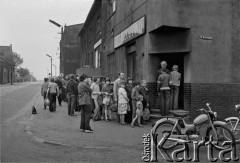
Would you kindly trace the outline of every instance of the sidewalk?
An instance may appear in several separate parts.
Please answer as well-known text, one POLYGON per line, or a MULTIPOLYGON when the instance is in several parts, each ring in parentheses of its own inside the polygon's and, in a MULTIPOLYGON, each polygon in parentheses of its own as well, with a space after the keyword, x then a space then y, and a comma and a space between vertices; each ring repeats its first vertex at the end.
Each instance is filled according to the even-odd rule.
POLYGON ((112 148, 122 146, 127 146, 129 147, 143 149, 142 141, 143 141, 142 135, 145 134, 150 133, 151 128, 151 124, 143 125, 143 127, 138 127, 132 128, 129 124, 125 125, 121 125, 116 122, 116 113, 112 113, 113 117, 113 121, 106 122, 105 120, 97 121, 93 122, 91 119, 90 124, 95 133, 88 133, 80 132, 79 128, 80 126, 80 112, 75 112, 76 116, 69 116, 67 112, 67 103, 63 102, 61 107, 57 105, 56 112, 49 112, 49 109, 44 110, 43 108, 42 99, 39 99, 39 101, 36 105, 37 110, 37 114, 33 116, 32 120, 30 125, 31 131, 34 135, 48 142, 55 142, 58 144, 63 144, 75 147, 88 148, 112 148))

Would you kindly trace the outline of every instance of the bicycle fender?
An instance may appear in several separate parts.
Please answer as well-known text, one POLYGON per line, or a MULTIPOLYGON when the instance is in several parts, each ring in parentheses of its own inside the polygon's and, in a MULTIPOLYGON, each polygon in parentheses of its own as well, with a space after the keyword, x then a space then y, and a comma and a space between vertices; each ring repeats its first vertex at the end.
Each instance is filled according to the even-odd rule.
POLYGON ((215 121, 214 120, 213 125, 220 125, 225 126, 226 124, 226 122, 220 121, 215 121))
POLYGON ((155 127, 159 126, 157 125, 165 121, 171 121, 175 122, 179 120, 175 118, 166 118, 168 117, 164 118, 166 117, 159 119, 155 124, 152 129, 151 128, 152 133, 156 133, 155 132, 157 128, 155 127))
POLYGON ((225 119, 225 121, 236 120, 236 121, 240 118, 236 117, 229 117, 225 119))

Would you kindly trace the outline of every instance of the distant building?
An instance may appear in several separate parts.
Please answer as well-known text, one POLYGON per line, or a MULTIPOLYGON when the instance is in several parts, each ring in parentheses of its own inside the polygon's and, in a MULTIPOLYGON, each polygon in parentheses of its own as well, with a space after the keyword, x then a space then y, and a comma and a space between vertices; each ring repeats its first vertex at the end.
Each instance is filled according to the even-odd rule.
POLYGON ((12 45, 8 46, 0 46, 0 84, 5 84, 10 83, 12 82, 10 81, 15 82, 15 72, 14 67, 11 62, 7 59, 12 52, 13 52, 12 49, 12 45))
POLYGON ((77 25, 64 26, 64 30, 62 29, 61 39, 60 44, 60 73, 62 73, 65 75, 72 74, 76 74, 76 69, 79 68, 80 56, 80 39, 78 36, 78 34, 81 29, 83 25, 84 24, 75 24, 77 25))
POLYGON ((95 0, 84 25, 79 34, 81 38, 80 44, 81 48, 80 59, 80 66, 89 65, 94 68, 100 69, 99 76, 109 76, 112 80, 116 79, 119 72, 124 72, 127 76, 139 81, 145 79, 150 92, 151 108, 159 109, 157 102, 156 79, 157 79, 161 61, 165 60, 168 64, 167 68, 171 70, 173 65, 177 64, 182 75, 179 99, 179 109, 190 110, 192 117, 196 116, 195 110, 204 107, 206 102, 211 102, 213 108, 222 118, 236 114, 233 110, 235 104, 240 103, 240 14, 240 5, 239 0, 222 0, 202 1, 190 0, 186 1, 182 0, 136 0, 132 1, 118 0, 95 0))

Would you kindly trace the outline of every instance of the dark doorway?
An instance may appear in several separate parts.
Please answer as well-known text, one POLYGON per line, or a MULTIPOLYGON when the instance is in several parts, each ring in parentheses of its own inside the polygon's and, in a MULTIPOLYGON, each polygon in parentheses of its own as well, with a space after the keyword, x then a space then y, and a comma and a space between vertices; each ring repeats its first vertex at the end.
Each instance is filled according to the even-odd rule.
POLYGON ((127 56, 127 76, 133 79, 134 80, 136 79, 137 71, 137 66, 136 68, 137 63, 136 63, 137 61, 136 56, 136 52, 131 52, 133 53, 128 53, 127 56))
POLYGON ((136 47, 136 43, 135 42, 128 44, 126 47, 126 53, 127 57, 126 55, 127 63, 127 77, 129 77, 133 79, 134 80, 136 80, 137 76, 137 69, 138 71, 137 66, 138 66, 137 63, 137 58, 136 47))
POLYGON ((160 63, 162 62, 160 61, 166 61, 167 63, 167 68, 171 73, 173 65, 175 65, 175 64, 179 66, 179 71, 181 74, 181 82, 179 90, 179 109, 184 109, 184 55, 185 53, 159 53, 157 54, 152 54, 151 57, 151 64, 150 62, 153 72, 154 75, 155 73, 155 77, 157 81, 158 73, 158 69, 162 68, 161 67, 160 63))

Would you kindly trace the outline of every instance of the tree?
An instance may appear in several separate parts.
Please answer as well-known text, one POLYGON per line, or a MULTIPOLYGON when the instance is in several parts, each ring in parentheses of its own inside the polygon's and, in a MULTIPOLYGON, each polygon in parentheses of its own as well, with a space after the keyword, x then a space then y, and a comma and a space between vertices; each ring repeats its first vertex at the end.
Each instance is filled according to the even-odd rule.
POLYGON ((21 78, 23 78, 29 75, 30 75, 30 73, 28 69, 26 68, 20 68, 18 69, 17 70, 17 71, 19 74, 21 78))
POLYGON ((6 54, 8 55, 1 56, 1 59, 11 67, 11 84, 13 84, 13 73, 15 68, 19 66, 23 63, 23 60, 18 53, 14 52, 10 53, 6 54))

